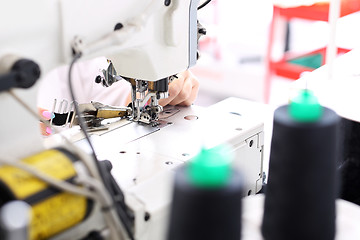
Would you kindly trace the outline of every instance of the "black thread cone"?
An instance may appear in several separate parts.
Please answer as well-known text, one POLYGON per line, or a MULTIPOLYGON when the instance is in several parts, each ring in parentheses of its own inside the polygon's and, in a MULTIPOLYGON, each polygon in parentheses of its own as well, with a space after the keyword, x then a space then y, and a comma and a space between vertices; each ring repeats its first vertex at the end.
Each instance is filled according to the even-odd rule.
POLYGON ((186 170, 186 166, 177 170, 175 178, 175 182, 171 209, 170 224, 167 240, 241 240, 241 202, 243 191, 243 182, 238 172, 233 172, 229 182, 224 186, 220 188, 202 188, 195 186, 189 182, 186 170))
POLYGON ((323 116, 318 120, 311 123, 302 123, 294 121, 288 113, 288 106, 282 106, 275 111, 269 168, 269 175, 266 193, 262 232, 265 240, 333 240, 335 235, 335 201, 337 194, 337 180, 335 167, 339 156, 338 145, 340 119, 334 111, 323 107, 323 116))

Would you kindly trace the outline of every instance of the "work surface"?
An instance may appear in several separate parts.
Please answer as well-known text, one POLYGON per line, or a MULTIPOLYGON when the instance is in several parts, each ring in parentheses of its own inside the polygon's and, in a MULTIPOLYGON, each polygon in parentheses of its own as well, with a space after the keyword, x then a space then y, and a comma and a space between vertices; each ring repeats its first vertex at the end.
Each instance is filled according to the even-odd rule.
MULTIPOLYGON (((244 185, 243 195, 254 194, 262 189, 263 177, 264 123, 264 112, 265 105, 236 98, 230 98, 206 108, 196 106, 186 107, 173 107, 165 108, 163 113, 160 117, 160 124, 156 127, 136 123, 123 119, 110 125, 109 129, 91 133, 91 140, 99 160, 106 159, 111 161, 113 167, 111 172, 117 182, 124 192, 128 206, 135 211, 135 215, 143 216, 144 211, 152 216, 149 221, 144 221, 142 217, 136 218, 142 223, 137 223, 135 236, 140 240, 164 239, 164 234, 166 230, 172 191, 174 169, 184 164, 198 154, 201 149, 224 145, 230 147, 233 157, 232 165, 242 173, 244 185)), ((87 142, 81 139, 78 129, 70 129, 65 135, 86 151, 90 152, 87 142)), ((47 138, 47 144, 51 145, 52 140, 57 139, 47 138)))

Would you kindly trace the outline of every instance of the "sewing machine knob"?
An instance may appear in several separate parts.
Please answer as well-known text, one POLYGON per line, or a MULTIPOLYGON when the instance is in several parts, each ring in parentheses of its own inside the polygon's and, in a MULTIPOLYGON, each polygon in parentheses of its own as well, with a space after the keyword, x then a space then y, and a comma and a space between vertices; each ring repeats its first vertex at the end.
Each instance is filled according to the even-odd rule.
POLYGON ((38 64, 31 60, 25 59, 20 59, 14 64, 11 70, 17 73, 18 76, 16 80, 17 84, 17 87, 22 88, 28 88, 34 85, 35 82, 39 79, 40 75, 40 68, 38 64))
POLYGON ((169 6, 171 4, 171 0, 165 0, 164 3, 165 6, 169 6))
POLYGON ((98 83, 98 84, 102 82, 102 78, 99 74, 95 79, 95 82, 98 83))
POLYGON ((121 23, 117 23, 114 28, 114 31, 119 30, 123 28, 123 24, 121 23))

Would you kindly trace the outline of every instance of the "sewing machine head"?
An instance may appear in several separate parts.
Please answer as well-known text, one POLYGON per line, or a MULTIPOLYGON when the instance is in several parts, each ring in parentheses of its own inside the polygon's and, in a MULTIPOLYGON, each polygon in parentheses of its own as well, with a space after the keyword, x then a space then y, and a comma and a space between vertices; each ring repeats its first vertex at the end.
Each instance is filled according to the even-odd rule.
POLYGON ((200 0, 180 0, 171 1, 151 1, 136 17, 127 19, 122 22, 117 22, 114 27, 114 31, 106 34, 92 42, 86 42, 84 37, 80 37, 79 33, 83 32, 81 28, 71 26, 70 30, 65 32, 64 37, 68 42, 72 42, 72 52, 76 54, 82 54, 89 56, 102 54, 108 58, 109 65, 107 69, 102 69, 102 75, 96 76, 96 81, 106 87, 110 86, 115 82, 123 79, 130 82, 132 90, 131 120, 155 125, 158 119, 158 114, 163 110, 157 100, 168 97, 168 85, 177 74, 195 65, 197 58, 198 38, 206 32, 197 21, 197 10, 200 0))
POLYGON ((159 114, 163 109, 161 105, 159 105, 158 100, 168 97, 168 85, 174 78, 178 78, 175 75, 168 77, 155 81, 150 81, 142 80, 131 78, 123 77, 117 74, 117 72, 110 60, 108 60, 109 64, 108 68, 102 70, 103 76, 99 75, 96 77, 95 82, 101 84, 105 87, 110 87, 114 83, 118 81, 123 80, 128 81, 131 86, 131 98, 132 100, 130 104, 131 111, 129 115, 131 120, 148 124, 157 125, 157 121, 159 117, 159 114))

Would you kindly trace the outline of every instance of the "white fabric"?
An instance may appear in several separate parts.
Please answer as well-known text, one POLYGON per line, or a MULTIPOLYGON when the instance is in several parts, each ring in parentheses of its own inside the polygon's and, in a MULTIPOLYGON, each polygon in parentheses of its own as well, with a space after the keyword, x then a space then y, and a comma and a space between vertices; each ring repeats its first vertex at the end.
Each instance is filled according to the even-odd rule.
MULTIPOLYGON (((124 80, 115 83, 109 87, 104 87, 100 84, 95 83, 96 76, 100 74, 102 69, 107 69, 108 65, 107 61, 105 57, 101 57, 95 59, 79 62, 74 65, 72 77, 74 93, 77 101, 79 104, 84 103, 88 103, 92 101, 97 101, 105 104, 117 106, 124 106, 131 89, 130 83, 124 80)), ((69 66, 61 66, 48 73, 42 80, 38 95, 38 107, 50 110, 52 110, 54 102, 54 99, 57 99, 57 110, 60 102, 65 98, 70 104, 71 100, 68 83, 68 74, 69 66)))

